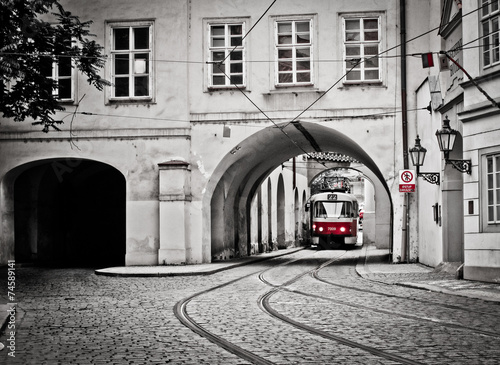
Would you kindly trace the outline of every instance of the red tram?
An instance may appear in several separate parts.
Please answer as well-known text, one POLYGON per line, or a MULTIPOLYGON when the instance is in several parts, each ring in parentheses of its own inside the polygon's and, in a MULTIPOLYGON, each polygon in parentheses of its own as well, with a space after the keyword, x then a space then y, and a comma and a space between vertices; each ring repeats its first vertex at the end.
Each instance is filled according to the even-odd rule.
POLYGON ((343 192, 335 191, 317 193, 310 198, 310 202, 305 209, 310 211, 310 224, 312 243, 323 249, 339 248, 347 244, 354 245, 357 243, 358 213, 358 202, 354 195, 343 192))

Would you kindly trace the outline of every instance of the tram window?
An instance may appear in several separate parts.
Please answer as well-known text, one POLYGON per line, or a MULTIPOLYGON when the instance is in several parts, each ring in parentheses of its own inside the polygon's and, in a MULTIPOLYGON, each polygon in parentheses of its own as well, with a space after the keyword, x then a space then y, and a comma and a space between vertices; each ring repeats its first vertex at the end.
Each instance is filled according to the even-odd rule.
POLYGON ((325 201, 323 202, 316 202, 314 209, 314 217, 319 218, 332 218, 347 217, 351 217, 352 207, 351 202, 335 202, 325 201))

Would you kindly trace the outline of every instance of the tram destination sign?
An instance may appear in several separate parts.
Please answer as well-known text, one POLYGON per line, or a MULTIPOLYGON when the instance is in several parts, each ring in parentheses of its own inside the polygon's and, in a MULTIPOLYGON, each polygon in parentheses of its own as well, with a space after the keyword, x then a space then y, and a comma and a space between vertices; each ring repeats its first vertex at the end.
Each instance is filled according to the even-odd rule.
POLYGON ((415 171, 413 170, 400 170, 399 173, 399 191, 404 193, 415 192, 416 180, 415 171))

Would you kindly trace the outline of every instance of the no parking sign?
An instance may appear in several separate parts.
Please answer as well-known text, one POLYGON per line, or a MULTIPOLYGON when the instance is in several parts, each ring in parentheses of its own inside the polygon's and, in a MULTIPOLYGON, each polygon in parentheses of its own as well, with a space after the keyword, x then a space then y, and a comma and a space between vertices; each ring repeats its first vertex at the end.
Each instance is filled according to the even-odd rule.
POLYGON ((408 193, 409 192, 415 192, 416 181, 415 178, 415 171, 413 170, 400 170, 399 173, 399 191, 402 192, 408 193))

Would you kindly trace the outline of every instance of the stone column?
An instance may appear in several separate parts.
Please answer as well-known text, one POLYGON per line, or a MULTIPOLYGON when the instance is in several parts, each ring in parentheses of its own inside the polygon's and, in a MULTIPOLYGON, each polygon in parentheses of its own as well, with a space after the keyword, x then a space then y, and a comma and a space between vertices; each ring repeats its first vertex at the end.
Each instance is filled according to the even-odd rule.
POLYGON ((159 164, 159 194, 160 208, 159 221, 160 246, 158 252, 158 265, 173 264, 179 264, 186 263, 187 231, 189 219, 187 219, 186 212, 191 201, 190 182, 190 170, 188 162, 174 160, 159 164))

